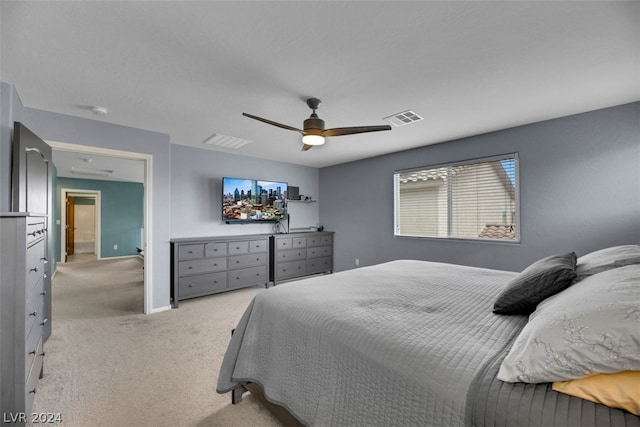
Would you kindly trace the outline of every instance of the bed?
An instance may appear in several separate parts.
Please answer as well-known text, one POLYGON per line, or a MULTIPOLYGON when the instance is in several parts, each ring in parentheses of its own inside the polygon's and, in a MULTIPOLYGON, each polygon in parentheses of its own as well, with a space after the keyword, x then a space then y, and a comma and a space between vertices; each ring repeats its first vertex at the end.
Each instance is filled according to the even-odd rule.
MULTIPOLYGON (((283 407, 304 425, 333 426, 357 425, 378 426, 403 425, 446 426, 640 426, 640 418, 625 410, 610 407, 552 390, 552 382, 506 382, 496 378, 512 347, 536 313, 503 315, 493 313, 497 299, 522 273, 412 260, 398 260, 383 264, 282 284, 256 295, 241 319, 232 337, 220 370, 217 386, 218 393, 234 392, 239 397, 247 384, 259 384, 266 399, 283 407)), ((623 367, 636 369, 634 358, 640 363, 640 352, 623 367)), ((640 277, 640 263, 632 273, 640 277)), ((577 287, 573 280, 569 289, 577 287)))

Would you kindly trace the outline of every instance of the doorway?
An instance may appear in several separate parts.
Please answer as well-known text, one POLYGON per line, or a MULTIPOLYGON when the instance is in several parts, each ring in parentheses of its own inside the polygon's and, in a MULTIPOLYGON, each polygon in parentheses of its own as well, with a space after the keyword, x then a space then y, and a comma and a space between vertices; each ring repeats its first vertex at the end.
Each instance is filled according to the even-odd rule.
MULTIPOLYGON (((153 247, 151 228, 152 220, 152 212, 151 208, 152 196, 151 191, 152 187, 152 155, 139 153, 73 144, 53 141, 46 141, 54 149, 54 156, 56 151, 74 153, 80 156, 98 156, 111 157, 117 159, 141 161, 143 169, 143 221, 140 238, 142 246, 140 249, 144 254, 143 260, 144 280, 144 313, 149 314, 160 310, 154 310, 152 305, 153 283, 152 253, 149 249, 153 247)), ((96 232, 96 257, 101 258, 100 232, 96 232)), ((96 209, 96 223, 99 224, 100 209, 99 204, 96 209)), ((65 233, 60 230, 60 240, 66 240, 65 233)), ((61 246, 62 254, 66 248, 66 241, 61 246)), ((61 215, 66 216, 66 210, 61 208, 61 215)), ((60 261, 65 262, 62 255, 60 261)), ((62 197, 61 201, 66 200, 62 197)))
POLYGON ((64 262, 72 262, 94 260, 100 259, 101 223, 100 211, 101 201, 101 190, 86 190, 62 188, 61 193, 61 214, 61 226, 65 233, 61 233, 61 254, 64 262))

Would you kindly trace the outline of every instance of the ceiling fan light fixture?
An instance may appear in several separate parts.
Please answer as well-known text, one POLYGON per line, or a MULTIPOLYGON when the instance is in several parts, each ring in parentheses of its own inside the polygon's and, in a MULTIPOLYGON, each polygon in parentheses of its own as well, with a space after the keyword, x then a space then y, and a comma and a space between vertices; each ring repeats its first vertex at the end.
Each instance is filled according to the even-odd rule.
POLYGON ((302 136, 302 142, 307 145, 321 145, 325 143, 325 138, 321 135, 309 134, 302 136))

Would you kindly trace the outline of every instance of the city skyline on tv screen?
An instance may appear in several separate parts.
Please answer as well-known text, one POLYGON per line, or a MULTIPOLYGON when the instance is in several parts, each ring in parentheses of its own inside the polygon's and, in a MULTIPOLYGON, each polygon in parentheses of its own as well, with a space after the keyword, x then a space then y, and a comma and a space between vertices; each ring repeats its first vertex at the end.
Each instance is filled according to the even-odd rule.
POLYGON ((283 182, 256 180, 233 178, 223 178, 223 220, 227 221, 231 220, 250 221, 276 221, 286 217, 286 203, 287 183, 283 182))

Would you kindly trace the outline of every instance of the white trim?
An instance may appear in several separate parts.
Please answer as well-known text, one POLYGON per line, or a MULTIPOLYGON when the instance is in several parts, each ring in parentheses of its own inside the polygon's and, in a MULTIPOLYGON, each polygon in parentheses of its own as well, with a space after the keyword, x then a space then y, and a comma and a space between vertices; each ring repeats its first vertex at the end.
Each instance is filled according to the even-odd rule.
POLYGON ((153 314, 165 311, 167 311, 171 310, 171 306, 169 305, 170 306, 166 306, 152 309, 149 313, 144 313, 147 314, 153 314))
POLYGON ((66 217, 66 194, 88 194, 96 196, 95 213, 95 253, 97 259, 101 259, 101 190, 74 189, 62 188, 61 191, 61 211, 60 215, 61 221, 60 228, 61 258, 60 263, 65 264, 67 262, 63 259, 66 257, 66 228, 63 233, 63 227, 66 227, 67 220, 66 217))
POLYGON ((105 155, 122 158, 138 160, 143 160, 145 169, 144 182, 144 247, 143 249, 145 254, 144 261, 144 313, 147 314, 165 310, 165 308, 153 308, 153 263, 152 252, 148 248, 153 248, 153 237, 151 231, 153 228, 153 217, 152 204, 153 196, 152 173, 153 155, 142 153, 118 150, 53 141, 46 141, 52 148, 56 150, 98 155, 105 155))

